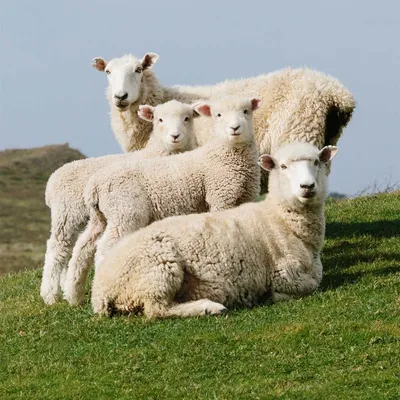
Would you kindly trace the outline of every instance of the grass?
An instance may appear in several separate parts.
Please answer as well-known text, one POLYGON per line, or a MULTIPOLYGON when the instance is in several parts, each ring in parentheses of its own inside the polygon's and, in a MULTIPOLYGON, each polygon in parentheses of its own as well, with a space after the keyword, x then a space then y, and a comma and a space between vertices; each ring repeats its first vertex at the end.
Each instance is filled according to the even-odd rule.
POLYGON ((50 213, 44 202, 44 194, 47 181, 52 172, 67 162, 84 157, 79 151, 72 149, 67 145, 55 145, 38 148, 0 151, 0 275, 6 272, 37 268, 42 265, 46 241, 49 235, 50 213))
POLYGON ((0 278, 0 399, 375 399, 400 399, 400 191, 395 193, 338 201, 329 201, 327 208, 327 237, 323 257, 325 276, 320 290, 314 295, 297 301, 231 312, 227 317, 209 317, 202 319, 170 320, 150 322, 140 317, 99 318, 92 315, 89 305, 73 309, 64 303, 51 307, 44 306, 39 296, 40 270, 5 275, 0 278))

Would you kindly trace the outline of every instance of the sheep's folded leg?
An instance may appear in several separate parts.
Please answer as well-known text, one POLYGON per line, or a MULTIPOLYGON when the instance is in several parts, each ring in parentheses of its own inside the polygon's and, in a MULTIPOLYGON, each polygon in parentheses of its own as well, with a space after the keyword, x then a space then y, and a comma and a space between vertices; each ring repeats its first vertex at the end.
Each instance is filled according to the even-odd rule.
POLYGON ((200 300, 187 302, 174 305, 166 311, 168 316, 185 317, 192 317, 208 315, 217 315, 226 313, 228 311, 226 307, 219 303, 214 302, 207 299, 202 299, 200 300))
POLYGON ((288 300, 308 295, 312 293, 317 289, 319 284, 315 278, 310 273, 304 272, 304 269, 297 261, 283 259, 278 263, 278 267, 272 273, 271 278, 272 300, 276 302, 288 300))

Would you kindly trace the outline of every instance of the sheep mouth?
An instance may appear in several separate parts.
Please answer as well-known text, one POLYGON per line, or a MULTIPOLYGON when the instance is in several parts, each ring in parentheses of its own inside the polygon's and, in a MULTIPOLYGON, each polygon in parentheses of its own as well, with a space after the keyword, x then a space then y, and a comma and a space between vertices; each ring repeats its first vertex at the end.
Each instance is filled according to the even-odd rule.
POLYGON ((240 133, 230 133, 231 136, 240 136, 241 135, 241 131, 240 133))
POLYGON ((306 199, 308 199, 312 198, 316 196, 316 192, 310 191, 305 191, 307 192, 303 192, 302 197, 306 199))
POLYGON ((116 106, 120 111, 124 111, 128 109, 129 105, 129 103, 118 102, 117 104, 116 102, 116 106))

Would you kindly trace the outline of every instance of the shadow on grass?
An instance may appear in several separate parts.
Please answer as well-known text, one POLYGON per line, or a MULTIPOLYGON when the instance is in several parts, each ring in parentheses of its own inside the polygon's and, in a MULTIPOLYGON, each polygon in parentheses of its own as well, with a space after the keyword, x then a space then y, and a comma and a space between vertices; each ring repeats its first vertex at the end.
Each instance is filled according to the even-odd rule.
POLYGON ((400 239, 400 220, 390 221, 383 220, 369 223, 362 222, 348 223, 327 223, 327 238, 334 239, 344 239, 334 245, 324 249, 323 256, 323 260, 324 272, 331 272, 324 276, 321 286, 322 291, 333 289, 345 285, 355 283, 366 275, 379 276, 384 276, 394 274, 400 272, 400 251, 390 251, 366 249, 365 236, 368 235, 378 239, 387 239, 397 237, 400 239), (359 263, 372 263, 376 261, 385 261, 389 264, 396 262, 398 266, 388 265, 388 267, 379 269, 369 269, 364 271, 352 272, 346 272, 347 269, 359 263), (350 238, 361 239, 351 243, 345 239, 350 238))
POLYGON ((390 275, 395 274, 400 272, 400 265, 393 267, 393 266, 385 268, 373 270, 374 271, 361 271, 354 273, 347 273, 345 274, 341 273, 328 275, 325 275, 322 282, 320 286, 320 290, 323 291, 331 290, 340 287, 344 285, 354 284, 367 275, 372 275, 376 277, 390 275))
POLYGON ((371 223, 364 222, 346 223, 332 222, 327 224, 326 229, 326 237, 335 239, 342 237, 349 237, 365 235, 370 235, 381 238, 388 238, 396 236, 400 236, 400 220, 389 221, 386 220, 370 222, 371 223))

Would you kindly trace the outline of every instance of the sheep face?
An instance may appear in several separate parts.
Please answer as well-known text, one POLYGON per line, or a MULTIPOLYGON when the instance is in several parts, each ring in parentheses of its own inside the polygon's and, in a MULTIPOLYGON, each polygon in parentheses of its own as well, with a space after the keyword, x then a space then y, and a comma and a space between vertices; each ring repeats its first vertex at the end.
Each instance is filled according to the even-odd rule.
POLYGON ((309 204, 318 203, 326 197, 327 189, 327 165, 333 158, 338 150, 336 146, 326 146, 320 151, 313 145, 306 143, 293 143, 279 149, 273 157, 269 155, 262 155, 259 162, 260 166, 264 169, 271 172, 270 177, 270 192, 283 197, 290 205, 294 202, 299 202, 303 204, 309 204))
POLYGON ((154 53, 147 53, 141 60, 132 55, 126 55, 120 58, 115 58, 107 62, 103 58, 97 57, 92 60, 92 66, 99 71, 104 71, 107 75, 109 84, 108 89, 108 94, 113 104, 121 111, 125 111, 134 103, 139 99, 141 92, 141 88, 142 78, 145 70, 151 68, 158 59, 158 55, 154 53))
POLYGON ((172 151, 186 151, 190 146, 188 145, 194 141, 193 120, 198 114, 191 105, 181 103, 175 100, 154 107, 147 105, 140 105, 138 113, 139 117, 145 120, 153 122, 153 134, 160 140, 161 140, 166 149, 172 151))
POLYGON ((213 118, 214 128, 215 134, 234 143, 245 143, 253 140, 253 112, 258 109, 261 101, 257 99, 246 100, 235 97, 228 97, 220 100, 221 101, 205 102, 200 102, 195 104, 195 109, 199 114, 213 118))

